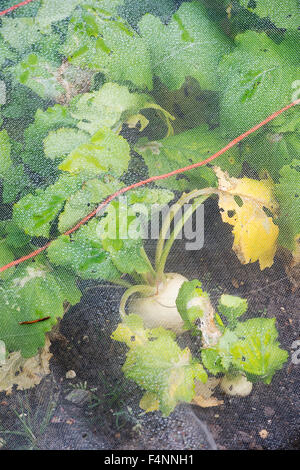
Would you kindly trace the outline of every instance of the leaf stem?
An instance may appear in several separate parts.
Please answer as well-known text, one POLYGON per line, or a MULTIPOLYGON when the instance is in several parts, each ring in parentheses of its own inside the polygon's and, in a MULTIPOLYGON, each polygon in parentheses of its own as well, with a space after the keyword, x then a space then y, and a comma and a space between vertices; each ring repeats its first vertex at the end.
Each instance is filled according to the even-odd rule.
POLYGON ((189 193, 185 193, 181 196, 179 200, 171 206, 169 211, 162 226, 157 244, 156 251, 155 259, 156 269, 158 265, 162 254, 162 253, 165 242, 166 237, 169 230, 172 222, 176 215, 181 209, 183 205, 187 203, 192 199, 205 194, 209 195, 217 192, 217 188, 210 187, 202 190, 194 190, 189 193))
POLYGON ((121 279, 116 279, 112 281, 111 282, 118 285, 119 285, 123 287, 129 288, 133 285, 131 283, 125 280, 121 279))
POLYGON ((209 196, 218 192, 217 188, 210 187, 203 189, 199 190, 195 190, 187 194, 183 194, 182 196, 176 203, 172 205, 167 216, 166 217, 162 227, 157 245, 156 252, 155 261, 156 265, 157 277, 159 279, 163 276, 163 272, 166 260, 170 250, 174 242, 177 235, 184 225, 187 220, 202 202, 209 197, 209 196), (174 237, 171 235, 167 243, 166 241, 166 237, 169 229, 173 220, 182 207, 192 199, 199 198, 197 197, 201 197, 201 203, 198 202, 191 213, 190 213, 189 209, 185 214, 178 223, 174 229, 173 234, 176 229, 176 233, 174 237), (168 248, 165 253, 165 243, 168 248), (163 255, 165 257, 164 261, 161 261, 163 255), (190 214, 187 218, 186 215, 189 213, 190 214), (160 268, 163 266, 163 269, 160 268))
POLYGON ((135 285, 126 290, 122 297, 119 310, 121 318, 124 319, 126 316, 126 312, 125 310, 126 304, 128 300, 133 294, 138 293, 139 293, 151 296, 155 293, 155 288, 148 285, 135 285))
POLYGON ((154 284, 156 280, 156 272, 153 267, 151 262, 143 246, 142 246, 140 250, 141 255, 149 267, 149 272, 148 274, 152 273, 151 274, 150 284, 154 284))
POLYGON ((192 215, 199 206, 208 198, 211 193, 204 194, 196 199, 194 203, 193 203, 183 215, 179 221, 175 226, 174 229, 166 243, 162 251, 157 267, 157 278, 159 281, 162 277, 164 272, 165 266, 169 253, 178 234, 187 221, 192 215))

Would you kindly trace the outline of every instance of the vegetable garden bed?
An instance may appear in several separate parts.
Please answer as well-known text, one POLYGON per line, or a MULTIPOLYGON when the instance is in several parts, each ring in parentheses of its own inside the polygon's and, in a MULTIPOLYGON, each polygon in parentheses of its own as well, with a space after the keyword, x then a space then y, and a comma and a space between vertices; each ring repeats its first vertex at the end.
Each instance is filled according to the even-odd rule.
MULTIPOLYGON (((61 336, 54 337, 52 345, 51 375, 33 390, 15 392, 12 396, 1 395, 1 421, 7 429, 23 432, 22 436, 13 435, 5 438, 10 448, 83 449, 286 449, 299 449, 299 414, 295 410, 299 409, 299 378, 297 366, 288 362, 270 386, 265 385, 257 386, 249 397, 227 397, 220 390, 217 395, 224 403, 218 407, 202 408, 195 406, 181 407, 168 418, 162 418, 159 412, 143 415, 137 405, 142 393, 132 382, 124 381, 121 369, 127 350, 109 338, 118 321, 118 305, 123 291, 109 286, 101 286, 87 291, 80 304, 67 313, 60 326, 61 336), (36 440, 30 440, 22 424, 12 411, 24 412, 31 420, 36 440), (67 379, 66 375, 69 370, 76 370, 76 377, 67 379), (41 433, 41 425, 44 419, 47 425, 45 432, 41 433), (47 412, 50 406, 51 412, 47 422, 47 412)), ((178 241, 169 263, 170 270, 179 265, 179 271, 196 278, 202 273, 205 285, 215 300, 224 292, 246 297, 252 309, 267 318, 276 315, 281 345, 289 351, 292 343, 299 337, 299 317, 296 312, 299 301, 299 291, 293 293, 281 262, 277 262, 268 272, 262 272, 254 265, 241 266, 230 248, 232 241, 230 233, 221 222, 215 207, 211 206, 206 226, 207 242, 199 253, 183 256, 182 241, 178 241)), ((186 345, 186 338, 181 341, 186 345)))
MULTIPOLYGON (((1 448, 89 449, 275 449, 299 447, 299 253, 300 235, 299 214, 300 51, 299 12, 295 0, 287 2, 190 1, 141 2, 137 0, 31 0, 15 9, 1 12, 0 43, 0 185, 0 424, 1 448)), ((11 2, 5 1, 2 8, 10 8, 11 2)))

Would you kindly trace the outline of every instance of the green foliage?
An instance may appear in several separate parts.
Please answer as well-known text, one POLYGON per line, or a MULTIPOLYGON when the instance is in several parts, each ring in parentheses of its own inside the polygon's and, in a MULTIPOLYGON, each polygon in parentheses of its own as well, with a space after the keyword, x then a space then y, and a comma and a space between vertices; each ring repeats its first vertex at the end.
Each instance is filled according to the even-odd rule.
POLYGON ((279 244, 291 251, 295 251, 296 247, 296 240, 300 234, 300 205, 299 201, 300 193, 300 160, 293 160, 290 164, 283 167, 280 171, 280 179, 279 184, 276 185, 276 197, 279 203, 280 209, 280 213, 278 221, 279 229, 279 244))
POLYGON ((0 133, 0 177, 2 177, 3 178, 12 164, 12 162, 10 158, 11 150, 11 146, 9 137, 7 132, 4 128, 0 133))
POLYGON ((153 75, 157 75, 169 89, 179 89, 187 76, 191 76, 198 80, 202 89, 214 90, 218 89, 218 83, 216 71, 217 66, 223 55, 229 52, 231 47, 231 42, 209 18, 201 2, 194 2, 190 3, 184 2, 172 18, 168 25, 164 25, 157 17, 150 15, 145 15, 139 24, 139 28, 150 52, 153 75))
POLYGON ((46 157, 54 160, 57 158, 62 158, 70 153, 75 149, 81 145, 87 143, 89 139, 89 135, 86 133, 77 129, 69 128, 61 128, 56 131, 51 131, 48 135, 44 140, 44 151, 46 157))
POLYGON ((35 195, 29 194, 24 197, 14 206, 13 219, 18 226, 24 230, 24 232, 33 236, 39 236, 48 237, 51 225, 58 214, 61 210, 67 198, 73 193, 81 187, 83 181, 79 178, 66 175, 62 175, 54 185, 47 187, 44 191, 39 189, 35 195))
POLYGON ((16 251, 16 249, 26 247, 29 243, 32 237, 28 235, 16 225, 13 221, 9 220, 8 220, 5 225, 5 229, 4 230, 3 235, 6 235, 6 243, 12 251, 16 251))
POLYGON ((120 15, 130 23, 132 27, 136 27, 139 21, 143 15, 149 13, 160 17, 164 22, 168 20, 170 16, 176 8, 176 4, 174 0, 165 0, 162 2, 157 2, 157 0, 125 0, 123 5, 119 6, 119 11, 120 15))
POLYGON ((239 323, 234 332, 238 340, 229 344, 230 352, 232 355, 232 363, 235 367, 244 372, 249 376, 257 376, 262 379, 266 383, 270 383, 273 376, 276 371, 282 368, 288 357, 288 352, 279 348, 279 344, 277 340, 278 334, 275 324, 276 319, 254 318, 242 323, 239 323))
POLYGON ((283 40, 281 44, 276 44, 264 33, 259 33, 252 31, 248 31, 243 34, 236 36, 236 47, 230 54, 224 57, 219 66, 221 97, 221 111, 220 115, 222 132, 228 135, 234 137, 247 130, 265 118, 275 110, 279 109, 291 101, 292 85, 300 76, 299 61, 297 67, 291 54, 294 49, 297 55, 297 47, 293 46, 288 40, 283 40))
POLYGON ((20 197, 27 193, 33 186, 28 175, 24 172, 24 167, 21 163, 16 165, 13 165, 8 168, 3 177, 2 186, 3 184, 2 193, 2 200, 5 204, 14 202, 20 197))
POLYGON ((2 113, 3 117, 10 119, 16 119, 21 118, 28 125, 27 120, 35 113, 37 109, 43 105, 42 99, 38 97, 35 93, 25 86, 17 84, 7 94, 7 100, 6 104, 2 108, 2 113))
POLYGON ((158 328, 151 330, 143 329, 141 319, 134 315, 130 315, 117 329, 112 335, 113 339, 125 342, 129 348, 123 370, 126 377, 133 380, 141 387, 148 392, 152 393, 158 400, 159 408, 164 416, 168 416, 174 409, 178 402, 190 402, 195 395, 195 379, 206 382, 207 376, 201 364, 192 358, 189 348, 181 350, 174 339, 174 334, 162 328, 158 328))
POLYGON ((4 18, 2 19, 1 34, 5 41, 6 41, 15 49, 19 52, 24 52, 33 44, 38 42, 41 38, 41 34, 38 26, 33 18, 4 18))
POLYGON ((0 133, 0 178, 2 178, 2 202, 7 203, 13 202, 17 199, 18 195, 23 193, 30 184, 29 177, 25 174, 23 165, 20 164, 14 165, 11 157, 12 151, 12 143, 6 130, 4 128, 0 133))
POLYGON ((226 294, 223 294, 220 299, 218 307, 218 311, 225 317, 228 323, 229 328, 232 329, 237 325, 237 319, 244 314, 247 310, 248 306, 247 299, 242 299, 242 298, 226 294))
MULTIPOLYGON (((48 249, 48 258, 54 265, 61 266, 71 269, 79 276, 84 279, 103 279, 113 281, 119 279, 120 274, 113 264, 111 258, 107 252, 103 249, 101 240, 90 237, 83 239, 79 231, 74 237, 70 237, 63 235, 54 241, 52 243, 48 249)), ((90 224, 93 224, 93 220, 90 224)))
POLYGON ((279 28, 292 28, 297 29, 299 25, 299 4, 297 0, 256 0, 252 2, 248 0, 239 0, 240 4, 247 8, 252 12, 263 18, 268 18, 279 28))
MULTIPOLYGON (((203 125, 176 135, 165 138, 157 142, 148 142, 144 139, 141 139, 136 147, 136 151, 142 155, 149 170, 150 176, 166 173, 181 167, 187 166, 205 159, 225 146, 227 142, 221 135, 219 129, 209 130, 207 125, 203 125)), ((181 191, 216 185, 217 180, 213 169, 206 166, 194 169, 178 177, 174 176, 160 182, 158 180, 157 184, 171 189, 176 189, 181 191)), ((233 176, 237 176, 241 169, 238 148, 233 148, 218 159, 218 164, 228 171, 233 176)))
POLYGON ((300 136, 299 132, 275 132, 278 130, 274 128, 268 130, 266 129, 248 138, 243 144, 241 148, 242 152, 242 159, 248 162, 249 166, 257 171, 259 174, 264 171, 267 171, 275 181, 278 181, 281 168, 285 165, 289 163, 299 155, 300 145, 300 136), (262 158, 262 155, 267 155, 269 158, 262 158))
POLYGON ((243 322, 239 322, 233 330, 226 329, 218 343, 214 348, 202 351, 202 356, 203 364, 214 374, 221 372, 236 370, 245 373, 248 379, 252 381, 262 380, 266 383, 270 383, 275 372, 280 369, 286 361, 288 356, 287 351, 280 349, 277 339, 278 335, 275 324, 275 319, 257 318, 253 318, 243 322))
POLYGON ((67 273, 51 271, 40 263, 36 263, 33 265, 27 265, 17 269, 13 279, 9 279, 0 285, 1 308, 1 323, 0 338, 5 344, 8 352, 15 351, 20 351, 24 357, 30 357, 36 354, 39 348, 44 345, 45 337, 45 333, 51 330, 52 326, 56 323, 58 317, 62 318, 64 311, 64 301, 68 300, 77 303, 80 299, 80 294, 74 282, 74 278, 70 278, 67 273), (32 321, 50 316, 50 319, 40 322, 21 326, 20 322, 28 321, 32 321))
POLYGON ((111 182, 107 183, 99 179, 91 179, 85 182, 83 186, 68 198, 63 210, 59 215, 58 230, 62 233, 71 228, 95 208, 97 204, 118 189, 122 187, 122 183, 110 177, 111 182))
POLYGON ((22 84, 27 86, 44 99, 56 99, 66 91, 64 89, 57 79, 57 66, 49 62, 42 57, 31 53, 20 63, 15 67, 14 71, 16 79, 22 84))
MULTIPOLYGON (((4 239, 0 241, 0 264, 1 266, 9 263, 14 260, 14 255, 7 243, 8 242, 4 239)), ((11 270, 0 274, 0 280, 3 280, 9 278, 12 274, 13 270, 11 270)))
POLYGON ((91 93, 86 93, 78 96, 73 99, 70 105, 70 110, 72 117, 79 121, 77 127, 93 135, 99 128, 104 127, 115 128, 125 121, 127 117, 135 114, 152 101, 151 98, 145 94, 130 93, 127 87, 119 85, 115 83, 105 83, 101 89, 91 93))
POLYGON ((69 172, 73 174, 84 172, 95 175, 110 172, 120 177, 126 169, 127 169, 130 157, 130 149, 126 140, 121 136, 116 135, 113 131, 108 128, 102 128, 91 137, 88 143, 82 144, 70 153, 63 162, 59 165, 59 169, 69 172))
POLYGON ((56 165, 48 158, 46 158, 44 151, 44 140, 50 132, 58 129, 62 127, 75 127, 76 123, 76 120, 72 118, 67 108, 57 104, 44 111, 40 109, 36 112, 33 123, 28 126, 24 133, 25 141, 24 150, 22 154, 22 159, 24 163, 30 167, 30 169, 45 177, 51 182, 51 177, 55 177, 58 174, 56 165))
POLYGON ((87 4, 79 11, 74 13, 69 25, 66 41, 63 48, 63 52, 71 63, 75 65, 88 67, 94 70, 103 72, 109 80, 124 82, 129 81, 141 88, 152 88, 152 75, 150 65, 149 53, 144 42, 130 25, 125 21, 106 10, 96 6, 87 4))
POLYGON ((1 36, 0 39, 0 66, 2 67, 6 60, 11 60, 15 58, 15 54, 13 52, 9 47, 8 44, 6 44, 2 38, 1 36))
POLYGON ((192 281, 187 281, 183 283, 180 289, 177 297, 176 302, 177 309, 181 316, 184 321, 185 328, 189 330, 190 329, 195 329, 195 324, 199 318, 203 317, 203 311, 201 308, 200 304, 196 306, 188 307, 188 305, 191 300, 200 298, 204 297, 204 298, 208 297, 208 294, 202 290, 201 282, 196 279, 192 281))
MULTIPOLYGON (((7 351, 20 351, 24 357, 33 356, 44 343, 45 335, 63 314, 67 302, 73 305, 79 302, 81 294, 76 284, 76 277, 86 280, 103 280, 127 286, 128 280, 155 285, 157 279, 143 246, 143 230, 154 211, 174 198, 173 192, 153 186, 136 189, 113 201, 93 219, 72 233, 68 232, 110 195, 146 172, 145 163, 150 176, 165 173, 203 160, 225 146, 231 137, 235 137, 294 99, 298 89, 300 55, 296 0, 221 2, 184 1, 177 10, 179 2, 144 0, 39 0, 1 19, 0 42, 1 89, 0 170, 1 195, 0 234, 0 267, 29 253, 47 238, 49 242, 46 254, 37 257, 34 264, 25 262, 0 274, 0 340, 5 342, 7 351), (189 95, 188 83, 192 80, 194 84, 194 102, 188 118, 181 105, 189 95), (50 319, 30 324, 20 323, 46 318, 50 319), (137 155, 131 160, 133 147, 143 158, 137 155), (143 91, 153 89, 153 97, 143 91), (173 115, 178 117, 172 130, 173 115)), ((287 352, 279 348, 275 319, 255 318, 240 323, 239 318, 247 311, 247 300, 225 294, 221 297, 216 314, 198 279, 182 284, 176 303, 186 330, 195 335, 204 331, 207 311, 215 340, 214 346, 201 351, 202 362, 212 374, 242 372, 251 381, 262 380, 268 384, 287 359, 287 352)), ((140 317, 129 314, 113 334, 113 339, 124 342, 129 349, 123 369, 126 376, 147 392, 142 400, 144 409, 160 409, 165 417, 181 402, 191 402, 195 395, 195 380, 206 381, 207 375, 199 361, 193 358, 189 349, 180 349, 174 334, 162 328, 146 329, 140 317)), ((294 108, 219 158, 216 163, 231 176, 240 177, 244 162, 259 174, 267 171, 275 181, 275 194, 278 204, 279 244, 294 252, 299 234, 299 173, 300 125, 298 108, 294 108)), ((156 183, 179 192, 217 185, 216 175, 210 165, 156 183)))
POLYGON ((82 3, 84 3, 84 0, 65 0, 62 2, 59 0, 53 0, 50 2, 46 0, 43 0, 41 5, 36 16, 36 22, 41 29, 47 29, 53 23, 63 20, 71 15, 71 14, 76 7, 82 3))
MULTIPOLYGON (((48 257, 52 263, 72 269, 81 277, 85 279, 99 279, 116 280, 120 278, 121 274, 144 273, 149 272, 149 265, 141 252, 142 248, 143 225, 147 222, 151 214, 150 209, 154 203, 159 207, 169 202, 174 197, 171 192, 146 188, 133 191, 128 198, 113 201, 100 216, 100 220, 94 219, 70 236, 62 236, 52 242, 48 250, 48 257), (143 211, 140 215, 140 204, 142 204, 143 211)), ((119 187, 116 183, 106 184, 98 180, 89 180, 83 189, 71 196, 59 218, 58 228, 62 231, 70 227, 92 210, 93 206, 119 187)))

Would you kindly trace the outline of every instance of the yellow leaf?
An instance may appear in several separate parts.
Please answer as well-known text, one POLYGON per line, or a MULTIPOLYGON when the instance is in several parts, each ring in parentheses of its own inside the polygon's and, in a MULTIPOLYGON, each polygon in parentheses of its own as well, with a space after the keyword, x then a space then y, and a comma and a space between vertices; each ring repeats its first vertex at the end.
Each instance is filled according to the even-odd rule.
POLYGON ((227 173, 216 167, 215 172, 218 178, 219 186, 219 204, 223 221, 233 225, 233 232, 234 238, 233 249, 237 255, 242 264, 252 263, 258 260, 260 265, 261 270, 272 265, 277 247, 277 241, 279 230, 273 221, 277 208, 277 204, 273 196, 273 182, 270 178, 258 181, 253 179, 245 178, 238 179, 229 177, 227 173))
POLYGON ((146 392, 141 399, 139 404, 140 408, 146 411, 147 413, 155 411, 159 409, 159 401, 154 393, 150 392, 146 392))
POLYGON ((139 123, 140 123, 140 127, 139 131, 141 132, 148 126, 149 122, 149 121, 146 117, 139 113, 128 118, 126 122, 129 128, 136 128, 138 124, 139 123))
POLYGON ((214 390, 217 386, 221 380, 214 377, 210 377, 205 384, 201 382, 197 381, 196 383, 195 390, 196 394, 192 402, 192 403, 204 408, 218 406, 224 403, 223 400, 220 400, 213 396, 214 390))
POLYGON ((141 345, 145 344, 148 340, 148 332, 144 329, 142 320, 139 316, 131 314, 127 316, 126 321, 121 323, 117 327, 117 329, 113 332, 111 337, 116 341, 125 342, 128 347, 131 348, 141 345))

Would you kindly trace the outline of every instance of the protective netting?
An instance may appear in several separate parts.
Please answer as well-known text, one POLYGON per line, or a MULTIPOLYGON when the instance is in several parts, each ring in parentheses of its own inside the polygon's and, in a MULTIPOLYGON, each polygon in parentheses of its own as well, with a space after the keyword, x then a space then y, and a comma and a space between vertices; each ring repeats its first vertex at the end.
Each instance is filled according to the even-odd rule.
POLYGON ((1 1, 0 54, 0 185, 0 446, 4 449, 168 449, 190 450, 213 449, 283 449, 299 447, 299 212, 300 130, 299 7, 296 0, 267 2, 148 0, 30 0, 13 6, 11 1, 1 1))

